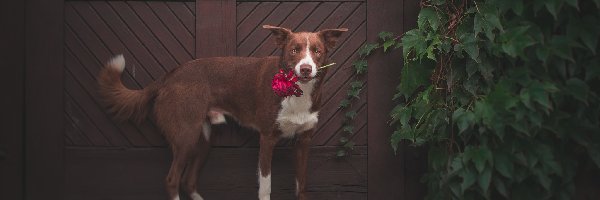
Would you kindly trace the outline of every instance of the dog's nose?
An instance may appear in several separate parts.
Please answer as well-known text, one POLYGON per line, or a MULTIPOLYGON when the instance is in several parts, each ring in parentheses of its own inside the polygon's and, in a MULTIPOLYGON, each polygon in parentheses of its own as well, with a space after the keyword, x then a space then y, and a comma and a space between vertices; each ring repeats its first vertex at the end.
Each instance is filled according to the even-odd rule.
POLYGON ((312 68, 311 66, 307 64, 304 64, 300 66, 300 71, 302 75, 308 75, 312 72, 312 68))

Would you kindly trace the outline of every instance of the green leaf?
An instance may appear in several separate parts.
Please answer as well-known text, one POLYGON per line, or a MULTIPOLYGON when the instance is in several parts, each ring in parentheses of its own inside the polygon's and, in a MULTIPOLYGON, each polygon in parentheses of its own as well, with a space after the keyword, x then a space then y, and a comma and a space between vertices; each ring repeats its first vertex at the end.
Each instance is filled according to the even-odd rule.
POLYGON ((565 0, 566 3, 575 8, 578 10, 579 10, 578 1, 579 0, 565 0))
POLYGON ((346 112, 345 116, 347 116, 345 117, 349 119, 353 119, 357 116, 357 112, 355 111, 348 111, 350 112, 346 112))
POLYGON ((337 157, 342 157, 346 156, 346 150, 344 149, 339 149, 336 154, 337 157))
POLYGON ((401 40, 402 41, 403 51, 403 56, 406 61, 410 60, 408 59, 410 52, 414 50, 416 58, 417 57, 418 58, 425 53, 427 46, 427 44, 425 38, 422 34, 424 34, 418 29, 414 29, 405 33, 401 40))
POLYGON ((538 179, 540 183, 546 191, 550 191, 550 187, 552 182, 552 180, 548 177, 549 176, 540 170, 538 169, 533 171, 534 173, 538 179))
POLYGON ((490 167, 486 167, 483 171, 479 176, 478 181, 480 188, 483 190, 484 194, 487 193, 488 190, 491 182, 492 171, 490 167))
POLYGON ((392 38, 394 34, 390 32, 383 31, 378 34, 379 38, 383 41, 385 41, 390 38, 392 38))
POLYGON ((503 197, 508 198, 508 192, 504 183, 499 177, 495 177, 497 178, 494 178, 494 185, 496 189, 503 197))
POLYGON ((458 156, 454 158, 451 163, 451 172, 453 173, 458 171, 462 169, 463 169, 464 165, 463 166, 462 158, 458 156))
POLYGON ((460 109, 455 110, 452 117, 453 121, 455 121, 459 129, 459 133, 463 132, 468 128, 472 126, 472 124, 476 123, 475 119, 475 115, 472 112, 466 111, 462 108, 458 108, 460 109))
POLYGON ((411 137, 412 133, 411 134, 412 130, 409 128, 404 128, 400 130, 395 130, 391 137, 391 140, 390 140, 392 148, 394 149, 394 153, 396 153, 400 143, 403 140, 412 140, 413 138, 411 137))
POLYGON ((392 118, 395 122, 395 120, 399 120, 401 125, 404 126, 408 126, 409 121, 412 117, 412 110, 411 108, 399 105, 398 104, 392 113, 392 118))
POLYGON ((359 54, 359 56, 364 57, 370 54, 375 49, 379 47, 379 45, 377 44, 365 44, 364 46, 360 48, 358 52, 359 54))
POLYGON ((360 91, 361 93, 362 88, 350 88, 347 92, 347 96, 353 98, 359 99, 360 91))
POLYGON ((398 91, 400 95, 401 93, 405 98, 409 98, 414 92, 418 88, 423 85, 427 85, 429 82, 429 78, 432 72, 432 66, 427 63, 411 62, 403 67, 402 71, 402 75, 398 91))
POLYGON ((545 5, 548 11, 553 15, 556 20, 557 18, 557 16, 560 9, 562 5, 562 1, 560 0, 545 0, 545 5))
POLYGON ((595 164, 597 168, 600 168, 600 144, 594 144, 590 145, 586 148, 590 157, 595 164))
POLYGON ((350 104, 350 100, 348 99, 343 99, 340 103, 339 108, 347 108, 350 104))
POLYGON ((566 81, 567 91, 576 99, 581 101, 587 104, 587 101, 590 88, 589 87, 586 83, 581 80, 577 78, 572 78, 566 81))
POLYGON ((344 144, 348 142, 350 140, 346 137, 341 137, 339 140, 340 143, 344 144))
POLYGON ((396 44, 396 41, 394 40, 388 40, 384 42, 383 45, 384 50, 382 51, 387 52, 388 48, 396 44))
POLYGON ((344 126, 343 126, 342 130, 347 133, 352 134, 353 134, 353 129, 355 128, 351 125, 346 125, 344 126))
POLYGON ((524 8, 523 1, 519 0, 515 1, 512 1, 513 4, 512 7, 511 7, 514 13, 520 16, 522 15, 524 8))
POLYGON ((482 120, 485 125, 490 125, 496 122, 495 121, 494 119, 496 115, 496 113, 491 105, 484 101, 477 101, 479 102, 475 102, 474 112, 476 117, 479 119, 483 119, 482 120))
POLYGON ((463 48, 465 51, 470 57, 472 59, 477 62, 479 62, 479 47, 477 43, 477 39, 476 35, 470 34, 465 34, 460 37, 463 48))
POLYGON ((509 28, 502 34, 501 34, 499 39, 501 42, 502 50, 508 55, 512 57, 524 56, 524 49, 536 43, 532 38, 532 37, 525 33, 529 30, 529 26, 519 26, 517 27, 509 28))
POLYGON ((544 87, 540 82, 534 82, 529 88, 529 96, 530 94, 532 100, 539 103, 541 105, 550 110, 552 109, 552 104, 550 101, 549 96, 544 87))
POLYGON ((570 46, 570 42, 568 38, 565 36, 556 36, 550 41, 551 51, 551 52, 561 58, 566 59, 572 62, 575 62, 572 55, 572 50, 570 46))
POLYGON ((346 142, 343 146, 343 147, 347 149, 354 150, 354 147, 355 143, 351 141, 346 142))
POLYGON ((502 175, 506 177, 511 179, 513 178, 514 168, 513 162, 512 162, 507 154, 503 152, 496 152, 494 155, 494 166, 496 170, 497 171, 502 175))
POLYGON ((429 7, 425 7, 420 10, 417 20, 417 24, 419 28, 420 29, 424 29, 427 24, 428 23, 433 31, 437 30, 440 24, 440 20, 436 12, 433 8, 429 7))
POLYGON ((465 152, 465 158, 470 159, 475 165, 475 167, 479 173, 481 173, 485 167, 485 163, 488 162, 492 163, 493 156, 491 152, 488 148, 484 147, 480 147, 478 148, 474 148, 466 149, 465 152))
MULTIPOLYGON (((582 25, 580 25, 581 31, 579 32, 579 36, 585 46, 590 50, 591 50, 594 55, 596 54, 596 48, 598 44, 598 38, 599 40, 598 33, 600 32, 600 28, 597 25, 598 21, 592 17, 588 16, 587 16, 583 18, 582 25)), ((600 0, 597 1, 600 2, 600 0)))
POLYGON ((363 82, 359 80, 356 80, 352 82, 351 81, 350 85, 352 89, 362 89, 364 83, 363 82))
POLYGON ((367 72, 367 60, 362 59, 360 60, 355 61, 351 64, 353 65, 355 70, 357 74, 362 74, 366 72, 367 72))
POLYGON ((475 172, 471 170, 466 170, 461 173, 461 177, 463 178, 461 185, 461 190, 464 194, 464 190, 465 191, 475 183, 477 175, 476 172, 475 172))

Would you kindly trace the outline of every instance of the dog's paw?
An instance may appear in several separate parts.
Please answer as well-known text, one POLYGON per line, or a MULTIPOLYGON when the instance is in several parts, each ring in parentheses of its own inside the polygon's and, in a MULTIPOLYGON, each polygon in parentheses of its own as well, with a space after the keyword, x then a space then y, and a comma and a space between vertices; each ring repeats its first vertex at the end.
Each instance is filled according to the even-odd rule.
POLYGON ((190 195, 190 196, 192 200, 205 200, 196 192, 195 192, 190 195))

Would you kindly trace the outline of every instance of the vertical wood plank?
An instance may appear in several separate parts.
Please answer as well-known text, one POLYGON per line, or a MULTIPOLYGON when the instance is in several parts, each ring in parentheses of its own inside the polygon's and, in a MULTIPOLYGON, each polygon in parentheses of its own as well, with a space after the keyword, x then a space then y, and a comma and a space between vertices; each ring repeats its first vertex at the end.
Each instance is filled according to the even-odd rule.
MULTIPOLYGON (((395 155, 389 141, 393 130, 388 124, 389 118, 389 113, 394 106, 392 100, 396 85, 399 83, 399 78, 401 70, 402 60, 401 51, 394 51, 385 54, 379 51, 372 54, 368 59, 369 68, 367 77, 369 82, 367 99, 368 105, 368 151, 369 155, 368 166, 368 195, 369 199, 387 200, 405 199, 403 195, 405 192, 405 176, 404 171, 405 157, 401 154, 395 155)), ((367 3, 367 43, 373 43, 378 41, 378 33, 382 31, 400 33, 404 32, 403 25, 404 1, 396 1, 383 3, 377 0, 369 0, 367 3)))
MULTIPOLYGON (((415 147, 406 146, 401 150, 403 150, 405 169, 405 199, 423 199, 426 194, 426 186, 420 181, 422 176, 427 172, 427 146, 415 147)), ((409 0, 404 2, 403 31, 404 32, 412 29, 417 26, 417 17, 420 10, 420 0, 409 0)))
POLYGON ((26 76, 25 85, 25 170, 25 199, 63 199, 64 172, 63 163, 64 139, 63 90, 64 57, 63 53, 64 35, 63 16, 64 0, 28 0, 25 5, 25 35, 27 39, 25 43, 25 72, 26 76))
POLYGON ((205 57, 228 56, 234 56, 236 52, 236 4, 235 0, 224 0, 218 1, 212 0, 210 1, 196 1, 196 58, 205 57))
POLYGON ((2 73, 0 73, 0 90, 3 94, 0 103, 4 107, 0 121, 0 199, 22 199, 23 191, 23 137, 23 122, 24 66, 24 46, 25 42, 24 33, 24 21, 25 5, 24 1, 2 1, 0 4, 0 26, 5 28, 0 33, 0 44, 2 44, 0 54, 0 59, 3 62, 2 73))

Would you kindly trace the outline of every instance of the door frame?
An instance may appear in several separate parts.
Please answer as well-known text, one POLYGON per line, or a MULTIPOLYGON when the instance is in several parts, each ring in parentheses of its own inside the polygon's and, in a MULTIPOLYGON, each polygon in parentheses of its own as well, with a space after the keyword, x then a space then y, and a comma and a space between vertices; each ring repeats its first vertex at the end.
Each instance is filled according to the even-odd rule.
POLYGON ((64 191, 64 140, 63 97, 64 82, 63 78, 64 68, 64 12, 64 0, 28 0, 25 4, 25 77, 24 147, 25 155, 24 170, 24 199, 62 199, 64 191))

